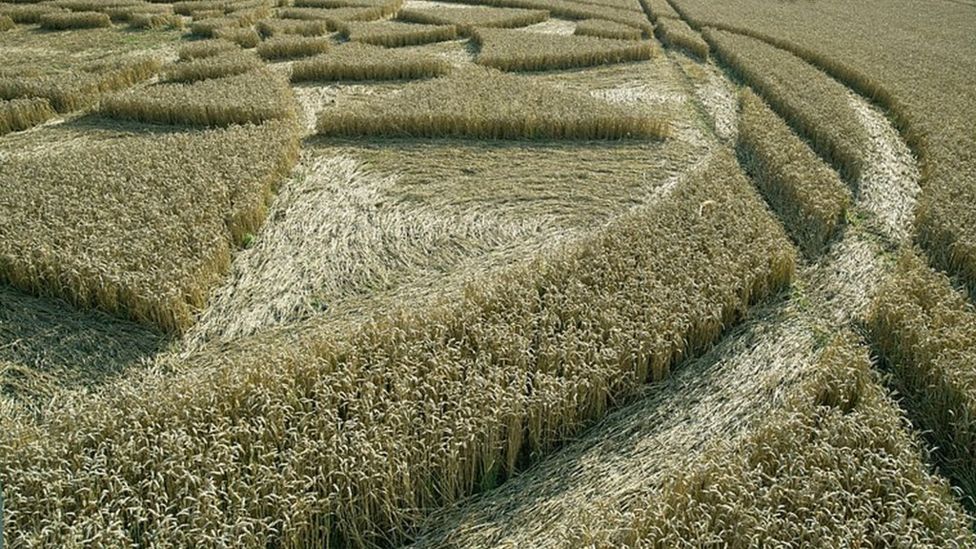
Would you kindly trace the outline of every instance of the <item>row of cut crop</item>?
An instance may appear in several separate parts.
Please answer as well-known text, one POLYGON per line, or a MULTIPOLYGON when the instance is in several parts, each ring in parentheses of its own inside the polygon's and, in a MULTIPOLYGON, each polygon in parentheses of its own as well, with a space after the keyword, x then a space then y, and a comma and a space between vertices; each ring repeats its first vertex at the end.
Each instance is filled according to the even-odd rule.
POLYGON ((753 89, 802 136, 810 141, 817 152, 837 169, 848 182, 856 182, 860 175, 869 138, 851 106, 850 91, 842 84, 788 52, 752 38, 723 31, 706 29, 704 36, 721 62, 731 68, 733 72, 753 89))
POLYGON ((534 71, 582 67, 651 59, 655 51, 651 41, 620 40, 576 35, 569 36, 535 33, 527 33, 506 29, 478 28, 472 33, 472 39, 481 47, 475 61, 479 64, 507 71, 534 71))
POLYGON ((269 120, 295 116, 295 105, 286 80, 277 74, 265 69, 249 73, 221 78, 207 79, 187 84, 175 83, 162 83, 106 98, 101 102, 100 113, 105 116, 151 123, 184 125, 221 126, 250 123, 256 124, 269 120))
POLYGON ((976 311, 966 298, 953 289, 948 278, 930 269, 916 256, 906 252, 900 260, 895 274, 878 293, 869 323, 873 340, 893 373, 893 379, 900 393, 907 397, 906 405, 911 416, 937 449, 935 453, 945 472, 961 487, 971 504, 976 502, 976 417, 976 311))
POLYGON ((498 139, 606 139, 639 138, 663 139, 670 131, 666 121, 583 95, 546 86, 488 69, 470 69, 441 78, 405 86, 403 91, 387 99, 381 99, 348 108, 325 110, 319 120, 319 134, 332 136, 455 137, 498 139))
POLYGON ((340 80, 409 79, 432 77, 447 74, 451 67, 443 59, 410 51, 391 50, 353 41, 332 49, 329 53, 298 61, 292 67, 291 80, 295 82, 315 80, 335 81, 340 80))
POLYGON ((788 231, 808 257, 813 258, 820 254, 830 240, 844 224, 847 212, 852 203, 851 193, 834 171, 830 168, 774 113, 754 93, 747 91, 740 95, 740 113, 737 149, 740 162, 753 177, 763 195, 782 220, 788 231))
POLYGON ((10 99, 40 97, 46 99, 55 110, 63 113, 89 106, 97 100, 101 94, 122 89, 149 78, 157 73, 161 65, 157 59, 146 57, 126 59, 85 67, 77 71, 35 76, 31 75, 20 77, 0 75, 0 99, 10 99))

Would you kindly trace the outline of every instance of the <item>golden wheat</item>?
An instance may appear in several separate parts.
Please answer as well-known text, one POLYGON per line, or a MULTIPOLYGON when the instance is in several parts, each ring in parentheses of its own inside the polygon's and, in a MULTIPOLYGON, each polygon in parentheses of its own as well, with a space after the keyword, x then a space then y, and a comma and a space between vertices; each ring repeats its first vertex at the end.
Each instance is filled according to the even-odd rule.
POLYGON ((192 16, 194 12, 201 11, 218 11, 225 14, 224 6, 227 2, 216 0, 217 1, 207 0, 198 0, 194 1, 184 1, 172 3, 172 7, 174 12, 181 15, 192 16))
POLYGON ((794 546, 802 540, 822 547, 865 546, 968 547, 976 544, 966 513, 955 500, 947 482, 930 472, 917 439, 909 432, 896 402, 887 396, 871 366, 866 349, 841 337, 829 343, 818 362, 813 376, 791 392, 785 405, 763 419, 744 439, 719 443, 707 449, 695 465, 672 475, 663 488, 629 503, 629 509, 614 510, 624 524, 614 535, 585 543, 592 546, 635 547, 705 547, 794 546))
POLYGON ((378 18, 382 18, 392 16, 403 6, 404 0, 294 0, 292 4, 296 7, 319 8, 337 9, 338 8, 368 8, 374 11, 370 12, 379 14, 378 18))
POLYGON ((100 112, 103 116, 161 124, 217 126, 251 123, 258 124, 267 120, 294 117, 296 108, 286 80, 281 75, 265 69, 244 74, 204 80, 188 84, 164 83, 108 97, 101 102, 100 112))
POLYGON ((844 224, 847 212, 852 203, 851 193, 835 172, 831 169, 774 113, 753 92, 747 91, 740 94, 740 115, 737 148, 741 164, 753 175, 763 195, 781 218, 793 238, 809 257, 813 258, 820 254, 831 238, 844 224))
POLYGON ((333 136, 362 136, 459 137, 501 139, 577 139, 664 138, 668 133, 668 124, 660 119, 635 113, 594 98, 534 83, 489 69, 474 68, 450 76, 408 86, 400 93, 388 99, 365 103, 352 108, 335 108, 325 111, 319 119, 319 134, 333 136))
POLYGON ((339 80, 390 80, 424 78, 443 75, 450 71, 450 65, 444 60, 414 52, 395 50, 354 42, 349 42, 333 49, 328 53, 305 60, 294 62, 290 79, 294 82, 316 80, 332 81, 339 80))
POLYGON ((15 23, 24 24, 36 24, 40 23, 41 17, 46 14, 61 13, 65 11, 45 4, 0 4, 0 15, 8 17, 15 23))
POLYGON ((178 53, 179 59, 184 61, 209 57, 236 51, 240 50, 240 46, 234 43, 223 40, 211 39, 213 40, 203 40, 190 42, 180 47, 178 53))
POLYGON ((952 51, 961 59, 976 58, 976 43, 971 39, 973 23, 970 13, 956 3, 941 3, 921 12, 912 12, 914 4, 907 0, 895 0, 891 3, 855 3, 842 10, 820 9, 821 5, 791 2, 778 4, 748 0, 710 2, 703 0, 675 0, 675 5, 695 28, 710 26, 744 34, 786 50, 827 73, 883 107, 919 159, 922 172, 922 190, 916 216, 917 238, 934 264, 964 278, 971 292, 976 292, 976 223, 970 218, 976 198, 976 161, 970 153, 976 146, 971 121, 976 119, 976 102, 972 94, 972 71, 964 64, 945 62, 945 52, 952 51), (907 41, 903 32, 877 32, 877 28, 891 28, 908 24, 928 39, 907 41))
POLYGON ((481 47, 475 61, 479 64, 507 71, 534 71, 592 66, 650 59, 655 50, 649 41, 617 40, 587 36, 569 36, 535 33, 527 33, 505 29, 478 28, 472 34, 472 39, 481 47))
POLYGON ((869 138, 851 106, 847 88, 790 53, 751 38, 708 28, 703 35, 713 47, 721 62, 730 66, 738 76, 756 90, 763 99, 801 135, 810 140, 816 150, 851 182, 859 179, 869 138))
POLYGON ((388 11, 387 15, 393 15, 398 8, 402 6, 403 1, 379 0, 294 0, 292 4, 296 7, 331 8, 354 7, 362 8, 371 7, 386 7, 388 11))
POLYGON ((0 225, 0 280, 35 294, 52 295, 142 322, 168 333, 186 330, 229 264, 231 247, 261 224, 272 187, 289 170, 297 157, 298 137, 294 121, 289 119, 217 130, 173 133, 101 131, 110 138, 82 142, 82 146, 58 146, 44 153, 12 158, 0 164, 0 177, 5 183, 0 213, 7 222, 0 225))
POLYGON ((107 529, 102 535, 114 545, 158 543, 192 547, 216 532, 228 532, 229 545, 370 546, 402 542, 430 508, 457 500, 495 478, 504 478, 606 414, 612 403, 632 395, 648 381, 664 379, 673 365, 704 350, 753 303, 788 284, 795 268, 792 247, 730 155, 720 151, 708 166, 656 203, 630 212, 543 257, 469 285, 461 296, 428 304, 419 311, 379 311, 371 322, 276 339, 258 338, 215 354, 197 354, 174 375, 153 376, 142 383, 118 383, 77 405, 67 401, 47 416, 35 435, 0 433, 0 472, 9 491, 33 494, 13 504, 11 532, 42 532, 45 545, 58 545, 72 533, 64 517, 77 529, 95 529, 97 524, 142 524, 141 529, 107 529), (76 499, 76 493, 99 493, 118 484, 145 486, 126 498, 109 498, 96 507, 76 499), (208 498, 214 478, 232 479, 223 488, 226 498, 208 498), (104 450, 91 457, 84 450, 93 446, 104 450), (37 478, 47 479, 44 490, 34 488, 37 478))
POLYGON ((140 0, 54 0, 48 4, 55 7, 78 12, 99 11, 103 11, 107 9, 128 7, 143 4, 140 0))
POLYGON ((670 48, 682 49, 704 60, 708 59, 709 49, 709 45, 705 41, 697 32, 693 30, 683 21, 679 19, 666 18, 662 18, 657 21, 655 31, 655 36, 665 45, 670 48))
POLYGON ((178 82, 191 82, 199 80, 229 76, 252 71, 263 66, 261 60, 251 52, 247 52, 236 50, 192 59, 171 64, 164 69, 161 77, 163 81, 178 82))
POLYGON ((51 12, 43 14, 39 17, 39 23, 41 28, 51 30, 85 29, 90 28, 111 27, 111 20, 109 16, 103 13, 97 12, 51 12))
POLYGON ((160 67, 160 62, 154 58, 134 58, 117 61, 111 61, 95 66, 85 67, 78 71, 36 76, 14 77, 0 76, 0 99, 32 98, 36 97, 45 98, 56 111, 64 113, 85 107, 95 102, 101 94, 122 89, 149 78, 157 73, 160 67))
POLYGON ((178 29, 184 27, 184 21, 181 16, 173 14, 159 14, 137 13, 129 16, 128 20, 129 26, 133 28, 146 29, 171 28, 178 29))
POLYGON ((292 19, 308 21, 323 21, 327 24, 330 31, 336 31, 342 23, 353 21, 370 21, 384 18, 389 10, 384 7, 361 8, 355 7, 332 8, 328 9, 322 8, 300 8, 286 8, 279 10, 278 16, 284 19, 292 19))
POLYGON ((328 33, 328 25, 325 21, 307 20, 267 19, 258 22, 256 27, 260 34, 265 37, 270 37, 293 34, 303 36, 321 36, 328 33))
POLYGON ((271 38, 261 43, 257 48, 258 55, 264 59, 284 59, 311 56, 327 52, 331 47, 331 41, 326 37, 317 37, 291 36, 286 35, 271 38))
POLYGON ((469 35, 475 27, 500 27, 504 28, 525 26, 545 21, 549 16, 549 12, 542 10, 528 10, 486 7, 452 8, 409 8, 401 10, 397 16, 400 20, 417 23, 440 25, 455 25, 462 35, 469 35))
POLYGON ((45 121, 54 116, 54 112, 45 98, 0 100, 0 136, 13 131, 19 131, 33 127, 45 121))
POLYGON ((455 25, 430 25, 406 23, 395 21, 376 21, 378 22, 359 23, 351 22, 340 25, 339 29, 342 36, 349 40, 387 47, 398 47, 444 41, 453 40, 459 37, 455 25))
POLYGON ((113 22, 129 22, 132 17, 139 15, 173 15, 174 13, 171 6, 166 4, 150 4, 142 3, 132 5, 109 7, 98 10, 108 15, 113 22))
POLYGON ((195 0, 191 1, 173 2, 172 7, 175 13, 189 16, 198 11, 217 11, 228 14, 248 10, 258 10, 263 13, 273 5, 273 2, 261 0, 247 1, 211 0, 195 0))
POLYGON ((899 260, 897 271, 878 293, 869 321, 873 341, 892 370, 897 388, 905 397, 909 413, 937 449, 935 453, 942 467, 972 502, 976 501, 976 404, 976 310, 968 300, 953 289, 947 277, 930 269, 914 254, 905 251, 899 260))
POLYGON ((589 19, 601 19, 617 22, 640 29, 646 36, 650 36, 653 31, 653 26, 640 10, 618 9, 602 5, 597 5, 578 2, 571 0, 453 0, 468 4, 487 5, 504 8, 511 8, 548 11, 550 16, 576 20, 589 19))
MULTIPOLYGON (((209 19, 213 19, 224 18, 225 12, 220 9, 211 10, 207 9, 201 10, 194 10, 190 13, 193 22, 202 21, 209 19)), ((229 21, 227 24, 230 25, 229 21)))
POLYGON ((574 34, 578 35, 591 36, 603 38, 629 40, 640 40, 644 37, 642 31, 631 26, 626 25, 610 21, 597 19, 586 19, 577 23, 574 34))
POLYGON ((638 0, 574 0, 579 3, 586 5, 599 6, 613 8, 619 10, 642 12, 642 7, 638 0))
POLYGON ((666 18, 680 20, 681 18, 677 11, 671 5, 667 0, 639 0, 647 17, 656 24, 660 22, 661 18, 666 18))
POLYGON ((219 39, 235 43, 244 48, 256 48, 261 42, 261 37, 253 28, 216 28, 212 34, 213 37, 219 39))

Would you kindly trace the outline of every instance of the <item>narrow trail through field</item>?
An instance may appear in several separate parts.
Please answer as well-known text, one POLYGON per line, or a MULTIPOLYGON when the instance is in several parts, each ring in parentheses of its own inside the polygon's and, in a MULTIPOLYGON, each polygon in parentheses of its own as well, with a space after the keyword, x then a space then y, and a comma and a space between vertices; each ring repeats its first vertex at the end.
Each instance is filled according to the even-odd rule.
MULTIPOLYGON (((872 148, 866 155, 869 165, 855 186, 858 190, 852 223, 819 261, 801 267, 791 293, 752 311, 747 319, 704 356, 683 365, 666 383, 648 387, 642 397, 611 414, 576 440, 498 488, 435 514, 418 536, 415 547, 560 547, 571 546, 582 524, 591 527, 603 508, 626 509, 631 498, 661 489, 664 479, 694 464, 697 454, 717 440, 733 441, 744 436, 771 411, 781 406, 790 389, 810 374, 825 343, 833 334, 859 326, 876 290, 894 263, 890 253, 910 235, 919 174, 914 157, 882 112, 853 92, 850 100, 871 138, 872 148)), ((734 94, 718 68, 710 64, 698 78, 691 78, 703 111, 710 115, 716 135, 725 143, 734 142, 735 112, 734 94)))

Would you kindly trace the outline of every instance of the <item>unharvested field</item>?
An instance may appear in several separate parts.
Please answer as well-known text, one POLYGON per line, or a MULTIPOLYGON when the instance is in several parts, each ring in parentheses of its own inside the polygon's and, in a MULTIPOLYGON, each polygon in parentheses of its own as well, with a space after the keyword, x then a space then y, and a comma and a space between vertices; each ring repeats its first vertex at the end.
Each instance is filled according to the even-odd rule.
POLYGON ((630 112, 625 108, 583 95, 535 84, 520 78, 485 69, 471 69, 456 72, 450 76, 404 87, 403 91, 386 100, 375 100, 341 112, 329 111, 319 119, 319 134, 333 136, 383 136, 466 137, 492 139, 611 139, 638 138, 663 139, 670 133, 667 123, 650 115, 630 112))
POLYGON ((525 33, 504 29, 478 28, 471 36, 480 49, 476 60, 479 64, 507 71, 533 71, 595 66, 612 63, 647 60, 654 54, 654 48, 650 42, 602 38, 591 36, 567 36, 548 34, 525 33))
POLYGON ((750 172, 767 201, 783 220, 794 239, 805 253, 815 258, 845 222, 852 199, 849 190, 835 173, 828 167, 756 95, 750 92, 743 92, 740 99, 740 116, 737 149, 742 166, 750 172))
POLYGON ((967 30, 976 27, 976 10, 960 4, 805 3, 746 0, 299 0, 276 3, 265 0, 58 0, 40 3, 0 2, 0 477, 4 547, 232 546, 237 547, 519 547, 763 545, 973 547, 976 325, 969 238, 971 190, 973 58, 967 30))

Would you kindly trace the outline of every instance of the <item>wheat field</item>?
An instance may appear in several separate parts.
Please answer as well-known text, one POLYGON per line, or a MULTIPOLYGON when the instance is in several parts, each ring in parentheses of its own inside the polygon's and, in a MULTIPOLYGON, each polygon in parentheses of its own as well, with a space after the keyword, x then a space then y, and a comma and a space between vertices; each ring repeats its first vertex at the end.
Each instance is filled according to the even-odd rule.
POLYGON ((0 0, 0 548, 224 547, 261 548, 976 547, 976 237, 973 232, 976 11, 971 2, 680 0, 0 0))

